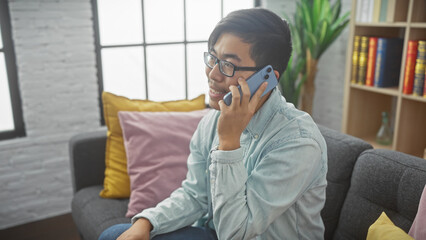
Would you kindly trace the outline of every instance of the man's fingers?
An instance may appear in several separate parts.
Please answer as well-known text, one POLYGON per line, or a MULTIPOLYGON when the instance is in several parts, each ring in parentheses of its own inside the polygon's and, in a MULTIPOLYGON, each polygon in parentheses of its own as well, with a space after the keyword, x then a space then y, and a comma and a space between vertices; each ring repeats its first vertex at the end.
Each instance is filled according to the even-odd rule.
POLYGON ((252 98, 250 102, 250 104, 252 104, 256 107, 257 105, 260 101, 261 97, 263 93, 266 89, 268 84, 268 82, 263 82, 265 83, 262 83, 258 90, 255 93, 252 98))
POLYGON ((251 95, 250 90, 250 89, 247 83, 244 79, 240 77, 238 80, 238 82, 241 88, 242 94, 242 98, 241 103, 243 106, 248 104, 250 100, 251 95))
POLYGON ((223 100, 220 100, 218 103, 220 111, 223 111, 227 106, 223 100))
POLYGON ((230 107, 235 106, 239 106, 240 104, 240 100, 241 98, 240 93, 237 86, 236 86, 233 85, 229 87, 230 90, 232 94, 232 104, 231 102, 230 107))

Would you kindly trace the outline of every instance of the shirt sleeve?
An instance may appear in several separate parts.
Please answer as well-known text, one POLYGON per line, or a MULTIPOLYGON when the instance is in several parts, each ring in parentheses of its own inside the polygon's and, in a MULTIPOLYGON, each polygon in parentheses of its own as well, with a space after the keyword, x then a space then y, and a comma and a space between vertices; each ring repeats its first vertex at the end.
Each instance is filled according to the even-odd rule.
POLYGON ((200 146, 203 146, 199 131, 200 127, 198 127, 190 143, 190 154, 188 158, 188 171, 186 179, 183 181, 182 186, 173 192, 170 197, 159 203, 156 207, 147 209, 136 215, 132 219, 132 224, 139 218, 146 218, 151 222, 153 229, 150 234, 151 238, 159 234, 170 232, 181 228, 190 225, 207 213, 208 208, 206 180, 207 178, 206 171, 207 165, 205 152, 200 149, 200 146))
POLYGON ((249 176, 243 162, 243 152, 242 148, 232 151, 223 151, 217 150, 212 153, 212 163, 209 167, 210 171, 213 212, 213 220, 219 239, 250 239, 262 234, 275 219, 286 211, 313 183, 319 174, 321 167, 321 150, 317 142, 312 139, 300 138, 276 144, 276 147, 263 154, 261 158, 249 176))

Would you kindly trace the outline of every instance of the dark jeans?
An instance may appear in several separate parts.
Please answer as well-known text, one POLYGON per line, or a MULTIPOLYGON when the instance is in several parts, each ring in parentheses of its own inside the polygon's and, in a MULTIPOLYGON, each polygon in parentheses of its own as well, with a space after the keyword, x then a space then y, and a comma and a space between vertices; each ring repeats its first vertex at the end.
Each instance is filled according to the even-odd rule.
MULTIPOLYGON (((194 227, 188 226, 169 233, 163 234, 158 235, 153 238, 153 240, 217 240, 216 233, 212 230, 199 227, 194 227)), ((114 240, 120 236, 124 232, 131 227, 131 223, 127 224, 118 224, 114 225, 103 231, 98 240, 114 240)))

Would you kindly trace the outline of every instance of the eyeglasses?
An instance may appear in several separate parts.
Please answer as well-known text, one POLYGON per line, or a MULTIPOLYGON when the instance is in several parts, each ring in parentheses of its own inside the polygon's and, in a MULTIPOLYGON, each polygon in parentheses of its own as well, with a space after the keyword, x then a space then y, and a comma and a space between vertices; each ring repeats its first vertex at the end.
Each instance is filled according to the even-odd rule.
POLYGON ((204 52, 204 61, 207 67, 208 67, 212 69, 218 62, 219 64, 219 69, 221 73, 228 77, 233 77, 235 73, 235 71, 257 71, 263 68, 259 67, 238 67, 233 64, 230 62, 224 60, 220 60, 215 56, 211 54, 208 52, 204 52))

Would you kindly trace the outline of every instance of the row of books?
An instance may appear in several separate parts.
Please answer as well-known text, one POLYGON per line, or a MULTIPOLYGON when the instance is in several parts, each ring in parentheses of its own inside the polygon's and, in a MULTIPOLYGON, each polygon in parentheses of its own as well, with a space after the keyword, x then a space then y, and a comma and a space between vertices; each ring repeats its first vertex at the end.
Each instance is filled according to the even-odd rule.
POLYGON ((395 22, 395 12, 396 4, 397 0, 358 0, 356 8, 356 22, 395 22))
POLYGON ((426 40, 409 40, 408 42, 406 58, 404 77, 403 94, 412 94, 416 96, 421 96, 426 97, 426 40))
MULTIPOLYGON (((399 38, 390 38, 363 36, 355 35, 354 40, 352 59, 351 83, 355 84, 378 87, 395 87, 399 85, 399 79, 401 67, 403 44, 403 39, 399 38)), ((403 93, 426 97, 426 40, 408 40, 406 60, 404 68, 403 93)))
POLYGON ((351 83, 369 86, 382 87, 391 87, 398 86, 402 56, 403 39, 399 38, 390 38, 378 37, 360 36, 358 35, 354 37, 354 41, 352 57, 352 62, 351 83))

